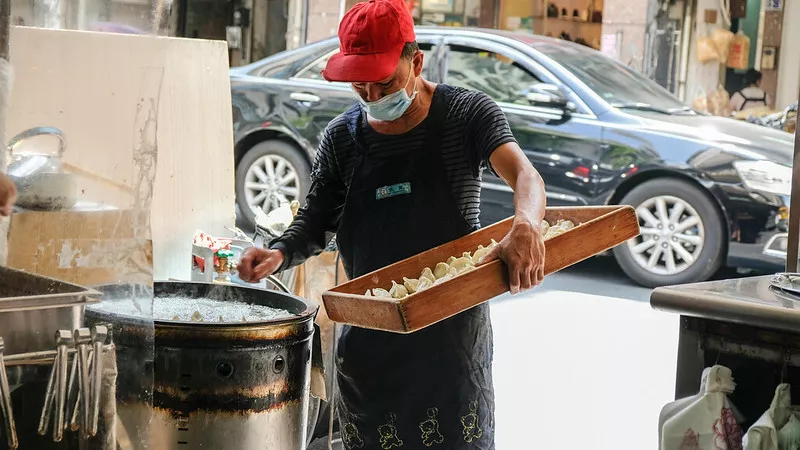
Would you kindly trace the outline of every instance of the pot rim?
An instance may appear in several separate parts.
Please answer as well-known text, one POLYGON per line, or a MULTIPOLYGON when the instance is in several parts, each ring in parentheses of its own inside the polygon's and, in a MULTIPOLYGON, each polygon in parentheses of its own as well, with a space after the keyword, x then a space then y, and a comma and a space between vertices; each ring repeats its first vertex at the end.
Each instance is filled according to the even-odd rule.
MULTIPOLYGON (((319 310, 319 306, 313 304, 307 300, 294 294, 290 294, 275 290, 268 290, 233 284, 212 283, 192 281, 180 281, 164 280, 154 282, 154 299, 157 285, 165 286, 169 285, 176 286, 180 285, 197 287, 204 286, 214 287, 227 286, 238 291, 245 290, 255 293, 268 293, 279 296, 286 297, 298 302, 302 307, 301 311, 284 318, 245 322, 224 322, 206 321, 198 322, 181 320, 177 321, 173 320, 155 319, 151 316, 138 316, 106 310, 92 308, 95 304, 87 305, 87 309, 91 310, 91 314, 96 314, 138 321, 152 322, 155 326, 173 328, 201 328, 234 330, 259 329, 267 325, 288 325, 314 319, 319 310)), ((92 287, 97 291, 101 292, 105 296, 104 292, 112 288, 131 287, 139 285, 123 283, 111 283, 92 287)))

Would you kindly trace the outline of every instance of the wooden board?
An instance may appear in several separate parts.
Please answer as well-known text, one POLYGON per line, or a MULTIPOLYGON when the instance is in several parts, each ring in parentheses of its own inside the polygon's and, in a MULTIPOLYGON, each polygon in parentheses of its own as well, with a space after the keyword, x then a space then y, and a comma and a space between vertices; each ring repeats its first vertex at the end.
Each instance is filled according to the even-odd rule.
MULTIPOLYGON (((137 225, 140 240, 153 239, 153 278, 189 280, 193 234, 198 228, 211 235, 224 236, 235 221, 234 167, 230 84, 226 42, 221 41, 97 33, 79 31, 13 27, 11 35, 11 49, 14 77, 6 134, 7 139, 26 129, 38 126, 52 126, 62 130, 66 138, 65 161, 77 167, 82 201, 128 210, 134 207, 136 198, 149 223, 145 226, 137 225), (152 183, 137 184, 137 173, 143 171, 135 161, 137 152, 157 154, 152 183), (118 181, 120 187, 109 186, 103 179, 118 181), (135 194, 125 191, 127 185, 135 194)), ((52 140, 42 137, 33 139, 24 147, 36 146, 52 152, 52 140)), ((44 245, 48 245, 49 236, 40 236, 44 245)))
MULTIPOLYGON (((495 261, 460 275, 454 279, 402 299, 363 296, 368 289, 378 287, 389 288, 394 280, 401 280, 405 277, 418 277, 425 267, 433 268, 438 262, 444 262, 451 256, 458 256, 467 251, 473 252, 480 245, 487 245, 494 239, 499 242, 511 229, 512 217, 458 239, 340 285, 322 295, 330 320, 360 327, 400 333, 409 333, 423 328, 487 301, 509 290, 506 268, 502 261, 495 261)), ((602 206, 598 207, 583 207, 547 208, 545 219, 552 224, 560 219, 572 220, 577 227, 546 241, 545 275, 550 274, 602 252, 639 235, 639 225, 635 210, 630 206, 602 206)))

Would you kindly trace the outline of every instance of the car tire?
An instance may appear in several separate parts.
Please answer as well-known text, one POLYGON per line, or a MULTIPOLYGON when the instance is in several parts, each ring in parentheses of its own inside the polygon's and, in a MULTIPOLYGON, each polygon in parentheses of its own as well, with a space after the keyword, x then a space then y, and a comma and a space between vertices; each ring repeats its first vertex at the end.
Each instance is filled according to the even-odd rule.
POLYGON ((723 263, 725 244, 725 233, 718 208, 708 194, 690 182, 673 178, 658 178, 638 185, 625 195, 620 204, 636 207, 642 232, 640 236, 613 248, 613 254, 624 272, 639 285, 652 288, 662 286, 705 281, 714 275, 723 263), (683 228, 699 221, 699 225, 683 228), (666 220, 660 220, 660 216, 666 216, 666 220))
POLYGON ((265 157, 275 156, 275 161, 283 160, 297 175, 296 185, 291 186, 296 187, 299 195, 295 198, 303 204, 310 184, 310 168, 306 159, 298 148, 286 142, 278 140, 270 140, 257 143, 246 152, 237 165, 235 189, 237 205, 247 225, 255 228, 255 214, 248 203, 248 193, 245 185, 251 168, 258 163, 263 163, 265 157))

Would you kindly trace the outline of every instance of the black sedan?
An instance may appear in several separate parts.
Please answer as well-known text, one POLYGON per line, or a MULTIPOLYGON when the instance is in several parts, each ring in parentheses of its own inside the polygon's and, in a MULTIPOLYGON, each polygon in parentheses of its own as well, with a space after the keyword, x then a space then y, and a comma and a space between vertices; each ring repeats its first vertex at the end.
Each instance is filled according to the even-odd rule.
MULTIPOLYGON (((760 270, 778 270, 783 267, 787 242, 788 197, 790 190, 793 138, 790 134, 737 121, 699 114, 643 75, 587 47, 545 37, 488 30, 419 27, 418 40, 425 57, 424 76, 429 80, 484 91, 503 108, 519 144, 546 181, 548 206, 627 204, 636 206, 642 228, 642 236, 617 247, 613 253, 626 274, 644 286, 655 286, 705 280, 723 265, 760 270)), ((244 217, 252 222, 256 209, 270 210, 282 202, 304 197, 316 148, 326 124, 356 101, 348 84, 328 83, 319 75, 328 58, 338 50, 338 40, 332 38, 231 70, 234 117, 237 202, 244 217)), ((486 173, 482 185, 482 223, 492 223, 513 214, 512 192, 502 181, 486 173)))

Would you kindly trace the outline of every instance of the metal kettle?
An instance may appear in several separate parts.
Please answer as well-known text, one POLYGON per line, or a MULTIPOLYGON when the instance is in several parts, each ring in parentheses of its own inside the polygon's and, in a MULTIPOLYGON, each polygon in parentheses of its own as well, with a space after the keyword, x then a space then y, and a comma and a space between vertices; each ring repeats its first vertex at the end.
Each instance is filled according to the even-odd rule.
POLYGON ((18 206, 28 209, 51 210, 68 209, 75 205, 78 199, 78 187, 74 175, 62 171, 62 159, 66 146, 66 141, 63 132, 57 128, 44 126, 31 128, 13 137, 8 144, 9 160, 7 174, 17 186, 19 193, 18 206), (19 151, 18 147, 26 140, 41 136, 54 136, 58 142, 56 153, 46 153, 38 151, 19 151))

